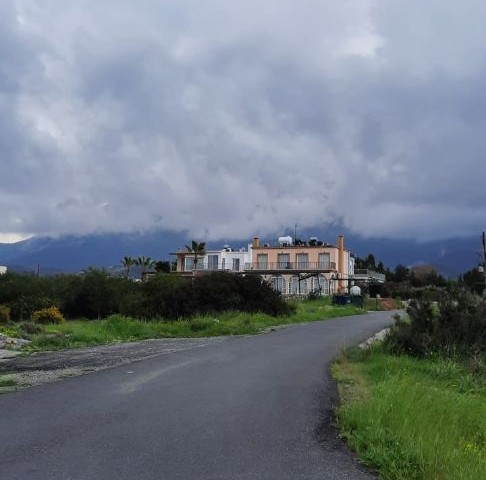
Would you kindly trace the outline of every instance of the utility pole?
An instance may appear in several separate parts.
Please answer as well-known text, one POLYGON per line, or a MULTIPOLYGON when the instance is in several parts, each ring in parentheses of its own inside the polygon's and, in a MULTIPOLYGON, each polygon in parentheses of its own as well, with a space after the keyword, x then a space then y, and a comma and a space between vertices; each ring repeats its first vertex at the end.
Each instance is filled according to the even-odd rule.
POLYGON ((485 279, 485 289, 483 290, 483 294, 486 295, 486 232, 484 231, 483 230, 482 236, 482 240, 483 260, 483 272, 485 279))

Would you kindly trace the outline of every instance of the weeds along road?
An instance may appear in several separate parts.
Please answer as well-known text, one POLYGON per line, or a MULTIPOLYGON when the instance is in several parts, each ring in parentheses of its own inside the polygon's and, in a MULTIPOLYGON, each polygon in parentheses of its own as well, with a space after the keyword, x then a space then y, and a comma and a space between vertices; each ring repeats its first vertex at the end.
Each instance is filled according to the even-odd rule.
POLYGON ((328 373, 329 363, 342 346, 357 343, 391 323, 389 311, 288 327, 259 336, 229 338, 221 342, 156 357, 138 362, 0 396, 0 475, 3 480, 146 480, 237 480, 242 479, 275 480, 370 479, 374 477, 361 468, 330 427, 334 389, 328 373))

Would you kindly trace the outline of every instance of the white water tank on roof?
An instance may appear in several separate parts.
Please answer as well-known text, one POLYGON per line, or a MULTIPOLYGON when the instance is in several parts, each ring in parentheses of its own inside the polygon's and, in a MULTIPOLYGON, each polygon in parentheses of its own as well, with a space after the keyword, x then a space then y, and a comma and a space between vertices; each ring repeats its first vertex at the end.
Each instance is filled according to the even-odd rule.
POLYGON ((278 238, 278 242, 280 246, 285 246, 292 245, 293 243, 292 237, 290 236, 284 236, 278 238))

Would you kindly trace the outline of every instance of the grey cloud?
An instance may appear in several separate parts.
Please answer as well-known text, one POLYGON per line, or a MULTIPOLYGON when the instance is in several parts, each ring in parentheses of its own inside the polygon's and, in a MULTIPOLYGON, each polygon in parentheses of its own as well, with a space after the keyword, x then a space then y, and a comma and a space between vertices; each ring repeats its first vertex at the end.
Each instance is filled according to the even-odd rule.
POLYGON ((188 229, 191 234, 214 239, 271 233, 296 222, 302 227, 337 221, 364 235, 429 238, 466 234, 480 230, 484 216, 486 163, 480 159, 485 149, 485 62, 482 46, 486 39, 476 19, 486 13, 481 3, 432 2, 351 0, 347 2, 272 0, 268 2, 182 1, 105 1, 19 0, 0 9, 0 72, 9 72, 0 79, 0 208, 5 232, 51 234, 138 230, 155 228, 188 229))

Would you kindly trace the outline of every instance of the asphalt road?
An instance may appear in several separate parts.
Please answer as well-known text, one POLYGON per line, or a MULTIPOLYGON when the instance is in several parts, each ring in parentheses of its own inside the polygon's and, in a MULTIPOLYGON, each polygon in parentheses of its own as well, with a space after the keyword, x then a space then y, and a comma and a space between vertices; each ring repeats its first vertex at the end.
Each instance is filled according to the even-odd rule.
POLYGON ((273 480, 370 479, 375 478, 360 467, 329 425, 335 392, 328 371, 329 362, 343 346, 359 342, 391 322, 390 313, 375 313, 290 327, 259 336, 230 338, 222 342, 158 357, 0 396, 0 479, 5 480, 146 480, 229 480, 250 479, 273 480))

